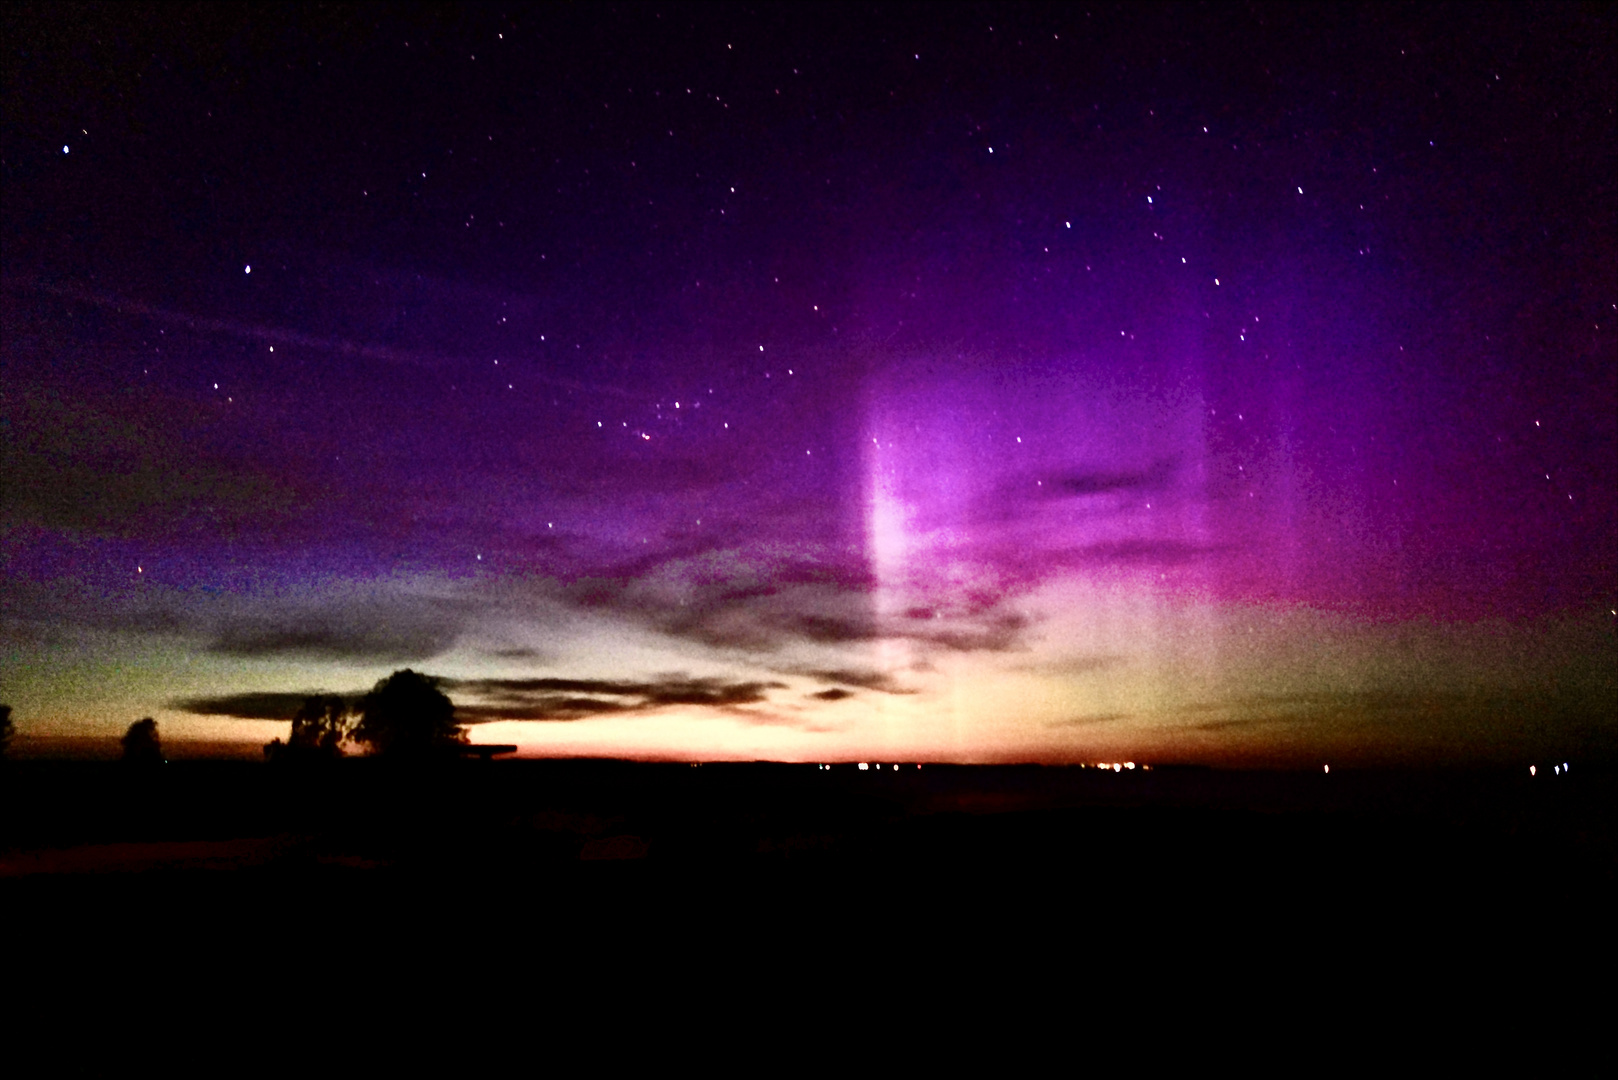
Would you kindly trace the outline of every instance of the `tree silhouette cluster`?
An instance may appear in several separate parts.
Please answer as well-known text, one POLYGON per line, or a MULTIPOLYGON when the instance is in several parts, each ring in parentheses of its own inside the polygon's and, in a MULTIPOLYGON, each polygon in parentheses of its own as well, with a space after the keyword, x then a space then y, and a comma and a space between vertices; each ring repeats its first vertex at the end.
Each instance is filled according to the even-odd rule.
POLYGON ((142 766, 165 764, 166 760, 161 749, 157 723, 153 718, 147 717, 132 723, 121 741, 123 750, 122 759, 125 763, 142 766))
POLYGON ((353 728, 353 738, 368 745, 378 754, 397 759, 419 760, 456 755, 467 741, 463 728, 455 721, 455 705, 439 688, 438 679, 403 668, 380 682, 358 704, 359 723, 353 728))
POLYGON ((467 741, 462 727, 456 722, 454 704, 439 688, 439 679, 405 668, 378 682, 371 691, 352 704, 334 694, 308 696, 293 718, 290 736, 286 743, 277 738, 264 748, 268 759, 282 762, 332 760, 342 757, 345 740, 364 745, 375 755, 397 760, 417 760, 458 755, 467 741))
MULTIPOLYGON (((341 759, 345 740, 365 745, 374 753, 391 759, 416 760, 458 756, 468 741, 463 728, 456 720, 454 703, 439 688, 439 679, 404 668, 377 683, 371 691, 351 705, 338 695, 320 694, 308 696, 293 717, 288 741, 276 739, 263 748, 270 761, 313 761, 341 759)), ((156 720, 147 716, 131 724, 121 740, 123 762, 135 765, 165 764, 156 720)), ((0 705, 0 761, 6 758, 14 732, 10 706, 0 705)))
POLYGON ((307 698, 294 716, 288 741, 274 740, 265 746, 265 756, 273 761, 304 760, 334 760, 343 756, 342 743, 349 733, 351 725, 351 710, 342 698, 336 695, 313 695, 307 698))

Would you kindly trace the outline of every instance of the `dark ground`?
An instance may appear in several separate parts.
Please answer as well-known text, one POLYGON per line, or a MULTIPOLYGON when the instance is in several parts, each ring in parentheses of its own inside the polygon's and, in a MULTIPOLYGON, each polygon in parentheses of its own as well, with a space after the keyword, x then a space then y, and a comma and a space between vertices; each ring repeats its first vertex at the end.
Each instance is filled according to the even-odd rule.
POLYGON ((1334 775, 1165 768, 1121 773, 1062 767, 931 766, 859 771, 853 765, 649 764, 602 761, 510 761, 400 770, 374 760, 291 767, 189 761, 146 770, 109 763, 23 762, 10 765, 0 781, 0 890, 9 897, 138 894, 149 888, 223 888, 213 878, 239 878, 268 889, 448 891, 465 896, 459 918, 476 923, 480 904, 515 889, 552 898, 679 888, 700 882, 905 894, 945 907, 985 892, 1063 911, 1172 892, 1190 909, 1289 898, 1287 906, 1345 908, 1351 895, 1374 907, 1418 895, 1476 904, 1613 891, 1618 865, 1612 778, 1599 767, 1564 776, 1496 772, 1340 771, 1334 775))
POLYGON ((1381 992, 1414 1001, 1441 979, 1452 994, 1527 978, 1541 966, 1606 955, 1618 875, 1612 774, 1597 766, 1551 777, 1489 771, 1280 773, 1168 770, 1115 774, 1069 768, 912 766, 900 772, 760 764, 700 766, 589 761, 509 761, 403 771, 372 760, 309 767, 187 762, 141 770, 108 763, 13 762, 1 781, 0 899, 14 948, 48 960, 29 977, 58 994, 131 993, 146 980, 181 969, 195 986, 286 985, 317 979, 412 979, 429 970, 522 972, 533 992, 684 999, 686 973, 721 962, 752 973, 730 987, 744 997, 837 972, 846 993, 996 993, 1047 982, 1091 986, 1098 970, 1155 999, 1199 986, 1216 997, 1234 972, 1275 973, 1270 994, 1306 1000, 1333 971, 1367 978, 1390 964, 1381 992))

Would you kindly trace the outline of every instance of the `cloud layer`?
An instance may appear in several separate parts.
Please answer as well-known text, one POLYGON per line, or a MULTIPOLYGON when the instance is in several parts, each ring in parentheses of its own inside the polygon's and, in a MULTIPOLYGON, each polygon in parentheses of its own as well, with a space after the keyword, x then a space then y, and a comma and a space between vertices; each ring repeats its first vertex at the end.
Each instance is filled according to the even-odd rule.
POLYGON ((772 681, 745 681, 672 675, 651 681, 584 680, 560 678, 446 680, 440 685, 452 696, 470 700, 465 704, 457 701, 457 716, 469 723, 499 720, 565 721, 605 715, 644 712, 671 706, 702 706, 726 708, 764 703, 770 690, 787 689, 785 684, 772 681))

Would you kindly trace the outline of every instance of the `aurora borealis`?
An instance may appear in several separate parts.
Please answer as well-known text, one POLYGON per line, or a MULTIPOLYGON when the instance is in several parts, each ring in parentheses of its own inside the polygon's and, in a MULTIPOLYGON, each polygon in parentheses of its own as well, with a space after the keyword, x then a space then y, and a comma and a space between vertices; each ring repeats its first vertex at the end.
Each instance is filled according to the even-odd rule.
POLYGON ((1613 15, 1601 7, 1442 7, 482 8, 9 8, 5 15, 0 696, 15 709, 19 751, 46 754, 156 716, 171 754, 258 753, 308 691, 354 694, 404 665, 442 677, 475 741, 517 743, 529 755, 928 761, 1496 762, 1611 752, 1618 695, 1618 394, 1613 15))

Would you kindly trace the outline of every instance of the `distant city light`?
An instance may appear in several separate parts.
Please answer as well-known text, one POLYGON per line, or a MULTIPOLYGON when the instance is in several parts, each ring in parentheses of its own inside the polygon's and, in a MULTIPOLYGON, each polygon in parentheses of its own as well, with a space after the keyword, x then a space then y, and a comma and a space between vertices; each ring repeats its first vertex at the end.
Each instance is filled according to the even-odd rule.
POLYGON ((1323 765, 1323 771, 1325 774, 1329 774, 1330 770, 1329 764, 1325 764, 1327 765, 1323 765))
POLYGON ((1536 776, 1536 767, 1532 765, 1529 768, 1529 772, 1531 776, 1536 776))
POLYGON ((858 769, 864 771, 869 770, 869 764, 861 761, 858 765, 858 769))

